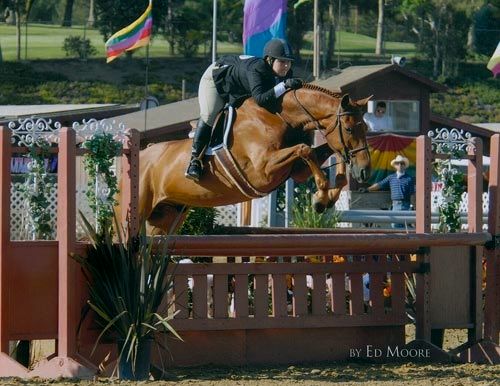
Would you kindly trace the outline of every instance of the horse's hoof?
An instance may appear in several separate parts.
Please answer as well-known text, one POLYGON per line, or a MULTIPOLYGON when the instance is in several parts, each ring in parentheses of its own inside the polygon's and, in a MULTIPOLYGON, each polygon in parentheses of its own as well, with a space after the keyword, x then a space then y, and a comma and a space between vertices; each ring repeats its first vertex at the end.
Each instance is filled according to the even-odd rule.
POLYGON ((318 213, 323 213, 325 210, 325 205, 319 202, 317 202, 313 204, 313 206, 314 210, 318 213))

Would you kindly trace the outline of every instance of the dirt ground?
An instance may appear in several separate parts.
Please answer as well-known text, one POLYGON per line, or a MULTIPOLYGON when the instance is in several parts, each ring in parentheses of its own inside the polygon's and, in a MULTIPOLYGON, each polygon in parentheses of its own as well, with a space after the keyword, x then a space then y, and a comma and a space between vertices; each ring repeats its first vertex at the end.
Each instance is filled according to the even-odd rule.
MULTIPOLYGON (((84 386, 97 385, 126 385, 145 384, 153 386, 167 385, 240 386, 304 385, 318 386, 330 384, 352 386, 359 385, 394 386, 398 385, 425 386, 430 385, 449 386, 500 385, 500 365, 495 366, 471 364, 424 364, 410 363, 398 364, 340 363, 320 363, 288 366, 223 367, 207 367, 176 369, 169 370, 163 381, 129 382, 99 378, 92 380, 49 380, 33 379, 29 380, 11 379, 0 379, 0 385, 10 385, 14 386, 29 385, 52 385, 61 386, 80 385, 84 386)), ((445 330, 443 349, 448 350, 454 348, 466 341, 466 330, 445 330)), ((408 325, 406 331, 406 341, 411 341, 414 337, 414 329, 412 325, 408 325)))
POLYGON ((59 386, 80 385, 123 385, 146 384, 153 386, 168 385, 241 386, 301 385, 325 385, 329 384, 354 386, 355 385, 408 385, 417 386, 436 385, 443 386, 500 385, 500 366, 493 366, 466 364, 452 365, 385 364, 381 365, 367 364, 321 364, 302 366, 276 367, 226 368, 201 368, 174 370, 170 372, 165 380, 161 381, 129 382, 105 379, 96 379, 92 381, 55 381, 4 379, 0 385, 55 385, 59 386))

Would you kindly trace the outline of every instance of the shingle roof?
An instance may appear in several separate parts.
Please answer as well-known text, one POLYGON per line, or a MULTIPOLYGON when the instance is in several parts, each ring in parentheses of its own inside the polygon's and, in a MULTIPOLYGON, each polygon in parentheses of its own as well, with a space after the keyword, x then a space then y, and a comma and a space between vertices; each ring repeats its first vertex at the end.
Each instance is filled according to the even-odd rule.
POLYGON ((156 129, 165 128, 175 124, 190 121, 199 117, 199 113, 198 98, 191 98, 180 101, 163 105, 153 108, 148 109, 146 115, 145 111, 139 111, 116 117, 128 127, 134 128, 142 132, 156 129))
POLYGON ((433 92, 443 92, 447 90, 446 87, 414 72, 403 68, 394 64, 382 64, 380 65, 354 66, 345 68, 338 74, 326 79, 313 82, 319 85, 335 92, 343 92, 347 88, 357 82, 369 80, 369 79, 383 75, 389 72, 394 71, 413 79, 429 88, 433 92))

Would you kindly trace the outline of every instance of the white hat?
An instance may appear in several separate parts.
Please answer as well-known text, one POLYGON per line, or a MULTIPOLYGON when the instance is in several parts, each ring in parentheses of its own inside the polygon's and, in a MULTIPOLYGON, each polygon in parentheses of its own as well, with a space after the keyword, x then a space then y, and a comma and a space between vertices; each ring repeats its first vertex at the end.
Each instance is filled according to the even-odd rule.
POLYGON ((409 166, 409 162, 408 158, 405 157, 401 155, 397 155, 395 159, 392 160, 390 164, 391 164, 392 167, 395 167, 395 163, 399 163, 403 162, 405 165, 405 167, 407 167, 409 166))

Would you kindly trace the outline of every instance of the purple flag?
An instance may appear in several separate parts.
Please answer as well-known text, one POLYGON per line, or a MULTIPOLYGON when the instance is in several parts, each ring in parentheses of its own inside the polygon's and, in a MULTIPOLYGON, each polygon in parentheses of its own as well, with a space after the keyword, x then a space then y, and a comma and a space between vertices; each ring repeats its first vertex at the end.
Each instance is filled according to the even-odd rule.
POLYGON ((243 38, 244 54, 262 57, 265 44, 273 38, 285 38, 285 34, 287 10, 287 0, 245 0, 244 7, 244 19, 243 38))

